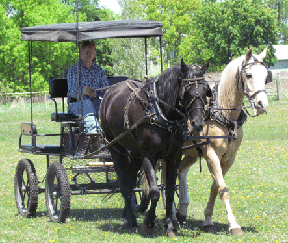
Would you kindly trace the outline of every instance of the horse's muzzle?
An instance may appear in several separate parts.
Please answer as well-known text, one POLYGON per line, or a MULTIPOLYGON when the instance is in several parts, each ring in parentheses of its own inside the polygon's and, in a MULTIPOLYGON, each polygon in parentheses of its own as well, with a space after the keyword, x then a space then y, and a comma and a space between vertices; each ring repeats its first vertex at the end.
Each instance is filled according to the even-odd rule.
POLYGON ((192 129, 193 131, 197 132, 201 132, 203 129, 205 125, 204 121, 199 121, 193 120, 189 123, 191 123, 192 129))

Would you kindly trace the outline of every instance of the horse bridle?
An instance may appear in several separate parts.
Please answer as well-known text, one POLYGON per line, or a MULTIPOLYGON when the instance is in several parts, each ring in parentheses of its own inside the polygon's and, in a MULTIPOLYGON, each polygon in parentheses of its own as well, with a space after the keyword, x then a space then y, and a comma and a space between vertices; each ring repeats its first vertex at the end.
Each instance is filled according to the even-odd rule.
MULTIPOLYGON (((170 123, 173 124, 176 122, 167 120, 167 119, 162 112, 161 108, 159 106, 158 102, 161 103, 164 105, 173 109, 183 117, 183 119, 182 120, 177 122, 177 123, 181 123, 182 122, 187 118, 188 118, 187 113, 188 115, 187 108, 191 106, 196 99, 201 99, 202 103, 203 101, 204 110, 203 107, 197 107, 192 110, 192 111, 196 109, 203 109, 203 113, 205 113, 206 108, 205 103, 198 92, 197 93, 195 98, 193 99, 192 100, 186 108, 185 113, 187 114, 185 114, 178 109, 174 107, 172 107, 168 104, 159 98, 157 93, 156 84, 158 80, 158 78, 156 78, 156 80, 151 82, 151 87, 152 85, 150 92, 148 93, 148 97, 153 97, 157 102, 155 102, 156 109, 157 109, 161 118, 161 119, 170 124, 170 123)), ((178 80, 181 82, 188 82, 188 84, 184 85, 182 88, 180 95, 180 99, 182 100, 187 87, 193 83, 191 82, 197 82, 205 79, 202 76, 201 78, 183 79, 178 80)), ((182 106, 180 102, 180 106, 184 107, 182 106)), ((199 84, 201 83, 200 81, 199 84)))
POLYGON ((245 88, 244 75, 245 68, 248 66, 252 66, 258 64, 264 65, 266 67, 268 74, 266 79, 265 84, 272 82, 272 73, 269 69, 266 63, 265 62, 261 62, 256 59, 255 56, 252 56, 254 60, 254 62, 250 63, 242 64, 240 72, 240 80, 243 93, 244 93, 250 102, 251 103, 256 96, 257 95, 262 92, 263 92, 267 93, 265 89, 259 90, 255 92, 251 95, 250 96, 248 92, 245 88))
MULTIPOLYGON (((180 104, 183 108, 184 107, 181 101, 183 101, 184 95, 187 89, 190 85, 194 83, 196 84, 196 88, 198 89, 198 85, 201 84, 205 84, 207 83, 203 82, 200 81, 205 80, 204 76, 199 78, 185 79, 180 80, 183 82, 188 82, 187 84, 183 86, 180 96, 181 102, 180 100, 180 104)), ((193 110, 199 109, 203 110, 203 112, 204 114, 207 109, 205 102, 201 96, 200 95, 198 91, 197 90, 196 95, 185 108, 187 113, 188 111, 190 106, 198 99, 200 99, 203 105, 203 107, 199 107, 199 106, 192 109, 190 112, 195 111, 193 110)))

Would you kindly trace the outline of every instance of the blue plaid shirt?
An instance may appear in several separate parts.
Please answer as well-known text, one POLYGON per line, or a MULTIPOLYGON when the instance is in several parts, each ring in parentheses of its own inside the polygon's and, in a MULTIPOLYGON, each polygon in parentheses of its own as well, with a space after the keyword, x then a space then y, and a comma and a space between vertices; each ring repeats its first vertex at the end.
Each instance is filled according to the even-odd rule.
MULTIPOLYGON (((103 69, 99 66, 97 64, 93 63, 89 70, 88 69, 81 60, 80 62, 81 70, 81 83, 80 90, 78 90, 77 71, 77 63, 76 63, 69 68, 67 77, 68 87, 68 92, 67 94, 68 98, 77 98, 78 91, 82 91, 84 86, 87 86, 92 87, 95 89, 104 87, 109 85, 108 80, 103 69)), ((98 98, 99 96, 103 96, 105 92, 105 90, 101 91, 97 91, 94 98, 98 98)))
MULTIPOLYGON (((81 60, 80 62, 81 70, 81 87, 80 85, 78 89, 77 72, 77 63, 76 63, 69 68, 67 77, 68 87, 68 94, 67 92, 68 100, 68 112, 77 115, 75 110, 74 112, 74 109, 76 108, 72 108, 70 103, 68 98, 72 98, 77 99, 77 94, 81 92, 82 92, 84 86, 87 86, 92 87, 95 89, 104 87, 109 85, 108 80, 103 69, 99 66, 93 62, 92 66, 88 69, 81 60)), ((99 109, 100 103, 99 96, 103 97, 105 90, 101 90, 103 91, 97 91, 93 100, 93 103, 98 107, 95 107, 95 112, 97 113, 99 109)), ((84 95, 83 99, 90 99, 90 97, 85 95, 84 95)))

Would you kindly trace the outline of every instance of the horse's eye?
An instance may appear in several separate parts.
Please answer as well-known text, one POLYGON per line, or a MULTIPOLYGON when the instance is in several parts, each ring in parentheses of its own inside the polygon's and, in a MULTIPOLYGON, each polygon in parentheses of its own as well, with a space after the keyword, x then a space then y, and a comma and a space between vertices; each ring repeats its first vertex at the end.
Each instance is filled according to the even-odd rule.
POLYGON ((246 78, 248 79, 252 78, 252 74, 246 73, 246 78))

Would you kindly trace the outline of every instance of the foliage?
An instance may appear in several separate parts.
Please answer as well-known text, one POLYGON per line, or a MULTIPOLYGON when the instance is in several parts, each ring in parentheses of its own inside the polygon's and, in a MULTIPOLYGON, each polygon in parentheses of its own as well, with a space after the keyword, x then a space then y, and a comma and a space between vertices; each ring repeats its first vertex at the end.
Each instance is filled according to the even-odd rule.
POLYGON ((269 8, 274 9, 277 13, 277 19, 279 30, 278 34, 279 38, 279 43, 282 44, 288 44, 288 0, 265 0, 264 2, 269 8))
MULTIPOLYGON (((33 0, 29 1, 23 0, 0 0, 0 38, 0 92, 21 92, 30 90, 29 83, 28 42, 21 41, 21 34, 20 29, 24 27, 60 23, 71 23, 76 22, 75 1, 70 0, 59 2, 59 0, 33 0)), ((60 43, 38 42, 32 42, 32 87, 33 91, 39 91, 48 90, 48 83, 51 78, 66 76, 66 72, 71 65, 76 62, 77 56, 77 49, 75 43, 60 43)), ((79 21, 95 20, 110 20, 114 18, 113 14, 110 10, 98 8, 97 1, 92 1, 80 0, 81 7, 79 13, 79 21)), ((99 54, 99 60, 96 61, 101 64, 108 75, 113 73, 111 67, 113 62, 111 58, 110 47, 102 41, 101 45, 97 45, 97 50, 99 54)))
POLYGON ((220 1, 209 0, 205 1, 191 0, 180 1, 176 0, 171 1, 161 0, 119 0, 123 9, 123 18, 155 20, 163 23, 164 41, 164 50, 166 61, 172 64, 184 57, 187 62, 192 63, 204 64, 210 58, 212 58, 212 67, 216 70, 222 70, 223 66, 228 63, 233 58, 245 53, 250 47, 254 47, 255 52, 262 51, 265 47, 269 46, 268 57, 266 60, 269 65, 275 63, 273 44, 277 44, 277 34, 279 30, 277 26, 277 17, 276 12, 269 8, 260 0, 255 1, 249 0, 220 1))
POLYGON ((113 48, 113 54, 114 64, 113 68, 116 75, 121 75, 136 79, 143 80, 145 73, 145 58, 144 41, 141 37, 141 39, 124 39, 110 40, 113 48))
POLYGON ((163 44, 166 55, 165 58, 172 64, 176 63, 180 59, 173 59, 179 56, 179 46, 184 36, 190 33, 192 22, 192 17, 198 9, 200 5, 200 0, 172 0, 168 1, 164 0, 122 0, 121 3, 124 8, 123 13, 127 16, 134 19, 139 17, 148 20, 162 21, 163 25, 163 34, 164 32, 163 44), (132 12, 131 8, 136 9, 132 12))
POLYGON ((267 63, 272 64, 275 60, 273 55, 274 51, 272 45, 277 43, 277 35, 278 29, 276 19, 276 12, 264 6, 261 1, 243 0, 235 0, 233 1, 226 1, 218 3, 214 3, 203 5, 201 9, 197 12, 194 19, 195 33, 196 37, 189 36, 188 40, 184 40, 181 54, 185 57, 196 56, 198 51, 206 60, 212 56, 212 64, 220 69, 224 65, 230 62, 230 60, 243 54, 252 46, 261 52, 267 45, 270 51, 266 59, 267 63), (185 45, 187 50, 185 53, 185 45))

